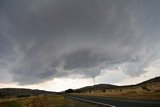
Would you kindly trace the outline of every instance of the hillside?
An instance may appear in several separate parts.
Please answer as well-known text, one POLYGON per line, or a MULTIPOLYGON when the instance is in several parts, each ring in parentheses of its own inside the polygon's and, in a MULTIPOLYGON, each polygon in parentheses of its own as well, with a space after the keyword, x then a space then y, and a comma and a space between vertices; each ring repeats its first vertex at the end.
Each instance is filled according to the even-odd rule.
POLYGON ((64 91, 67 93, 71 93, 77 95, 94 96, 109 97, 116 98, 133 99, 141 99, 158 100, 159 102, 160 98, 160 77, 156 77, 151 79, 135 85, 119 86, 112 85, 106 84, 100 84, 92 86, 89 86, 78 89, 73 90, 71 89, 64 91))
POLYGON ((152 83, 160 82, 160 76, 158 77, 156 77, 148 80, 141 83, 139 83, 139 85, 152 83))
POLYGON ((99 84, 92 86, 88 86, 73 90, 72 89, 69 89, 73 91, 72 92, 78 93, 83 92, 99 91, 101 90, 102 91, 109 89, 113 89, 124 88, 134 87, 139 86, 145 86, 143 85, 158 83, 159 82, 160 84, 160 77, 156 77, 148 80, 135 85, 130 85, 120 86, 108 84, 99 84))
POLYGON ((40 90, 25 89, 17 88, 3 88, 1 89, 0 90, 0 98, 16 97, 23 97, 32 96, 44 94, 49 94, 53 92, 51 92, 40 90))
POLYGON ((112 89, 117 87, 119 86, 107 84, 96 84, 98 85, 84 87, 79 89, 73 90, 76 92, 84 92, 89 91, 87 92, 99 90, 112 89))

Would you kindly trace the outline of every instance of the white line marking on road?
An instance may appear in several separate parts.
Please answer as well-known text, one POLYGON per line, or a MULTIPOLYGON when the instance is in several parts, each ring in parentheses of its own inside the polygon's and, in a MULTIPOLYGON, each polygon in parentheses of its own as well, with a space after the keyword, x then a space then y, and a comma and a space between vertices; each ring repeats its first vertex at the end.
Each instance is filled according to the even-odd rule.
POLYGON ((81 99, 83 98, 78 98, 74 97, 66 96, 68 98, 77 100, 86 102, 95 104, 109 107, 116 107, 116 106, 108 104, 97 102, 89 100, 81 99))

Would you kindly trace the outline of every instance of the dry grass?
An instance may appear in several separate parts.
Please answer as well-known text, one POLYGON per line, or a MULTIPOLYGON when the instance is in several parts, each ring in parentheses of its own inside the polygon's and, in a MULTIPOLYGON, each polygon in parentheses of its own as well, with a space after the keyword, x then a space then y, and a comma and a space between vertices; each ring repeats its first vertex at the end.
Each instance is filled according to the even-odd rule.
POLYGON ((65 103, 65 98, 61 96, 57 95, 43 95, 39 96, 34 96, 23 98, 17 98, 7 99, 0 101, 0 107, 63 107, 65 105, 64 101, 65 103))
POLYGON ((12 98, 8 99, 0 100, 0 107, 97 107, 96 105, 83 102, 82 102, 75 100, 70 99, 66 99, 62 96, 58 95, 43 95, 39 96, 34 96, 22 98, 12 98))
POLYGON ((88 103, 75 100, 70 99, 66 99, 65 102, 65 107, 97 107, 97 105, 88 103))
POLYGON ((152 84, 148 84, 139 86, 127 87, 123 88, 111 89, 105 90, 105 92, 104 92, 101 90, 94 91, 83 93, 74 93, 74 95, 78 95, 91 96, 99 96, 106 97, 117 98, 128 99, 149 100, 160 100, 160 83, 154 83, 152 84))
POLYGON ((18 101, 24 106, 22 107, 62 107, 64 104, 64 97, 56 95, 46 95, 48 96, 44 96, 32 97, 18 101))

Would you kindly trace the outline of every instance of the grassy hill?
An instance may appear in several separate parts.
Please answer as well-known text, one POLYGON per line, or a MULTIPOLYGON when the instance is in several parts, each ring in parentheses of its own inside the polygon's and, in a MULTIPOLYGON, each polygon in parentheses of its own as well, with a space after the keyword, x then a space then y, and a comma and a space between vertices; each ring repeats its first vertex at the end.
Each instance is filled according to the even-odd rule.
POLYGON ((74 92, 88 92, 100 90, 111 89, 118 87, 119 86, 107 84, 97 84, 99 85, 89 86, 78 89, 74 90, 74 92))
POLYGON ((141 83, 134 85, 130 85, 120 86, 108 84, 99 84, 92 86, 88 86, 73 90, 71 92, 79 93, 84 92, 98 91, 102 90, 103 91, 109 89, 113 89, 126 88, 130 88, 138 86, 142 86, 142 87, 146 85, 158 83, 160 83, 160 77, 157 77, 150 79, 141 83))
POLYGON ((1 94, 0 103, 0 107, 97 107, 96 105, 85 103, 70 99, 67 99, 60 95, 56 95, 58 94, 56 93, 40 90, 23 89, 9 88, 3 88, 5 89, 0 89, 1 94))
POLYGON ((1 89, 0 90, 0 98, 4 98, 15 97, 25 97, 32 96, 36 96, 44 94, 50 94, 54 92, 50 92, 42 90, 36 90, 38 89, 34 90, 30 89, 14 88, 3 88, 1 89))
POLYGON ((156 77, 143 82, 138 84, 138 85, 147 84, 153 83, 160 82, 160 76, 158 77, 156 77))
POLYGON ((136 99, 150 99, 155 100, 153 99, 160 100, 160 77, 156 77, 151 79, 135 85, 118 86, 114 85, 106 84, 99 84, 97 85, 84 87, 79 89, 71 90, 71 88, 69 92, 67 91, 69 90, 64 91, 67 93, 73 93, 77 95, 94 96, 113 97, 111 98, 113 98, 136 99))

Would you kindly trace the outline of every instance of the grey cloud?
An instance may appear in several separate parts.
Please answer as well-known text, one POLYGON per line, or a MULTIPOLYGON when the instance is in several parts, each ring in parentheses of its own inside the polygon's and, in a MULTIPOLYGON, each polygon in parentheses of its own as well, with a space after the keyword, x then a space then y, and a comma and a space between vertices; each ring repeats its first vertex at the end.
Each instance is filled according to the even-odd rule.
POLYGON ((149 66, 151 61, 152 62, 160 58, 157 53, 160 39, 159 36, 160 20, 159 1, 155 0, 154 2, 147 0, 137 0, 133 1, 129 0, 123 0, 119 1, 113 0, 66 0, 68 1, 60 0, 36 0, 32 1, 30 0, 26 1, 22 0, 8 1, 2 0, 0 4, 0 34, 3 36, 0 36, 0 59, 7 64, 7 66, 1 65, 2 66, 9 70, 13 77, 13 81, 22 85, 27 84, 33 84, 45 81, 49 79, 53 79, 55 77, 64 77, 73 74, 80 74, 87 78, 98 76, 103 69, 117 69, 122 66, 123 71, 128 75, 133 76, 138 76, 146 72, 145 68, 149 66))
POLYGON ((89 68, 99 65, 99 63, 101 63, 105 61, 105 60, 102 56, 98 55, 100 56, 95 55, 92 51, 91 53, 91 50, 78 50, 78 52, 73 52, 70 54, 69 52, 69 56, 68 54, 65 59, 64 58, 66 65, 65 63, 64 69, 69 69, 67 70, 73 69, 80 68, 84 69, 82 68, 89 68))

